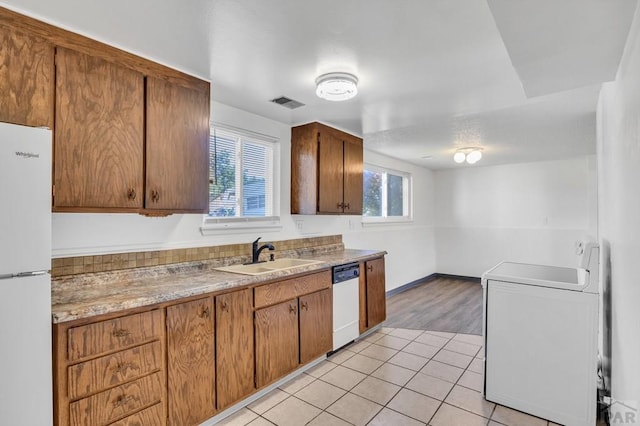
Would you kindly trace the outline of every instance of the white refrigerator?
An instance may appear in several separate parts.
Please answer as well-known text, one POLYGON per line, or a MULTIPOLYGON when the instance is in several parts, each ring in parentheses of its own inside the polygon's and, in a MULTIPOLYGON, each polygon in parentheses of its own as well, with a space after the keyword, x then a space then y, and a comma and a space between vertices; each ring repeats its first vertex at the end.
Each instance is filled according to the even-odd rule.
POLYGON ((51 280, 49 272, 51 263, 51 165, 52 135, 51 130, 0 123, 0 366, 0 425, 25 426, 47 426, 52 424, 52 355, 51 332, 51 280))

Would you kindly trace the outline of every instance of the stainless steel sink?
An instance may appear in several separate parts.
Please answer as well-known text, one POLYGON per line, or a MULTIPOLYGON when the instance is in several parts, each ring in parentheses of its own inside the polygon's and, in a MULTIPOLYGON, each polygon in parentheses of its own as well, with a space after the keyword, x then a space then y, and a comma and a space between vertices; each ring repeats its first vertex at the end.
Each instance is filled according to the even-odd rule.
POLYGON ((216 270, 241 274, 248 275, 257 275, 300 267, 313 264, 322 263, 322 261, 304 259, 288 258, 282 258, 277 260, 253 264, 240 264, 223 267, 215 268, 216 270))

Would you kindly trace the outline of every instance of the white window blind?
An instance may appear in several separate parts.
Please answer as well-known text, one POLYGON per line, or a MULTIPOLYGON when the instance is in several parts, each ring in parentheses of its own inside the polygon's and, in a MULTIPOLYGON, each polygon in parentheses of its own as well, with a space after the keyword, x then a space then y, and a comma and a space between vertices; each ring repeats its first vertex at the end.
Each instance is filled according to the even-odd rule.
POLYGON ((274 141, 262 140, 259 136, 214 126, 211 130, 210 145, 210 181, 209 218, 265 218, 274 216, 274 141))

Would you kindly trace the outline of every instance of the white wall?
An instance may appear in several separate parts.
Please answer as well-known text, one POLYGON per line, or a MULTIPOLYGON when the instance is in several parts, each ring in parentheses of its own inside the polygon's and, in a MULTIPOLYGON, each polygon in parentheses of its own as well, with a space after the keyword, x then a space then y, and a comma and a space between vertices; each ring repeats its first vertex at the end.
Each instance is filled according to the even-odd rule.
MULTIPOLYGON (((610 332, 610 352, 606 354, 611 356, 611 395, 618 400, 633 400, 637 405, 640 401, 640 277, 637 267, 640 261, 640 8, 636 13, 620 68, 615 82, 605 84, 601 92, 598 111, 599 224, 599 229, 602 247, 601 260, 605 293, 611 304, 605 312, 610 332)), ((636 422, 640 423, 640 414, 636 413, 636 422)))
POLYGON ((436 172, 436 234, 437 272, 443 273, 479 277, 485 271, 499 262, 506 260, 564 266, 575 266, 577 260, 573 254, 574 241, 589 234, 596 236, 596 177, 595 156, 563 160, 484 167, 469 167, 445 170, 436 172))
POLYGON ((380 225, 361 227, 361 216, 291 216, 290 211, 290 126, 215 102, 211 102, 213 121, 279 138, 281 144, 279 176, 276 180, 280 188, 280 213, 282 228, 276 230, 222 231, 214 235, 203 236, 200 231, 202 215, 174 215, 163 218, 151 218, 133 214, 102 214, 58 213, 53 215, 53 256, 57 257, 202 246, 237 243, 247 243, 261 235, 266 241, 324 235, 342 234, 346 247, 353 248, 387 250, 387 290, 392 289, 435 272, 435 261, 433 227, 433 173, 429 170, 364 150, 365 162, 412 173, 416 194, 414 202, 414 222, 403 225, 380 225))

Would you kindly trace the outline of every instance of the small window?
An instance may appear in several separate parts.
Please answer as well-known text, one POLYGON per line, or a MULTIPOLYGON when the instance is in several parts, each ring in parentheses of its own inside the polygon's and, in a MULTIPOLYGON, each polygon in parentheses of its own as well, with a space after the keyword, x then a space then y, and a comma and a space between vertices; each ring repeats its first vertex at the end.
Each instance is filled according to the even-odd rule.
POLYGON ((241 219, 245 221, 252 218, 259 220, 276 216, 274 189, 274 163, 276 143, 272 141, 250 133, 215 126, 211 128, 210 149, 210 174, 208 223, 215 223, 227 219, 231 221, 241 219))
POLYGON ((363 221, 368 222, 385 221, 383 222, 404 221, 411 220, 410 195, 411 174, 390 170, 380 167, 365 164, 363 180, 363 221))

